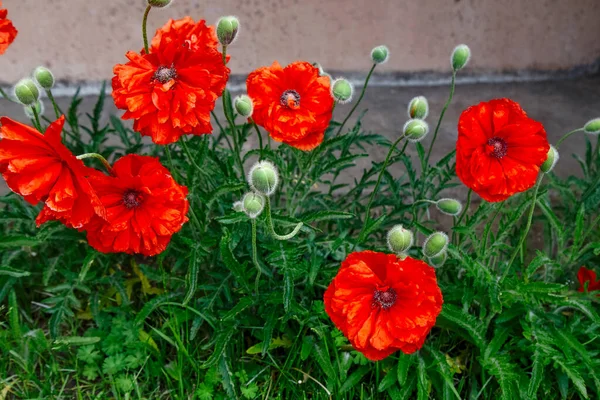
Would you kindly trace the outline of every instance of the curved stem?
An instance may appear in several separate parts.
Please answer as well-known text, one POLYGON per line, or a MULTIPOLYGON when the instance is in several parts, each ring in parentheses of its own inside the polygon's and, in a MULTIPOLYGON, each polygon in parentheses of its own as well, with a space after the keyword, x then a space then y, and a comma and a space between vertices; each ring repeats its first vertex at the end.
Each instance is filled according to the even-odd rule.
POLYGON ((55 114, 57 119, 63 114, 58 105, 50 89, 48 89, 47 88, 46 93, 52 104, 54 109, 55 114))
POLYGON ((199 172, 200 174, 204 175, 205 171, 196 163, 188 147, 186 141, 185 136, 182 136, 180 140, 181 146, 186 154, 189 160, 192 164, 199 172))
POLYGON ((377 65, 378 64, 373 64, 367 76, 360 95, 353 107, 348 114, 338 129, 336 136, 339 135, 346 123, 354 112, 360 103, 366 91, 371 76, 377 65))
POLYGON ((19 102, 9 97, 1 87, 0 90, 0 95, 6 99, 7 100, 16 104, 20 104, 19 102))
POLYGON ((563 142, 568 138, 575 133, 583 131, 583 128, 579 128, 577 129, 576 129, 567 133, 560 138, 555 147, 558 149, 558 148, 562 142, 563 142))
POLYGON ((223 49, 222 54, 223 64, 225 65, 227 62, 227 57, 226 59, 227 51, 227 46, 225 45, 222 46, 223 49))
POLYGON ((275 239, 280 240, 288 240, 294 237, 299 232, 303 225, 300 221, 293 230, 293 231, 288 234, 284 235, 280 235, 275 232, 271 214, 271 209, 270 198, 267 196, 265 196, 266 204, 265 203, 266 220, 267 226, 271 234, 275 239))
POLYGON ((35 107, 35 102, 30 108, 33 114, 34 118, 34 122, 35 126, 38 131, 43 133, 43 130, 41 124, 40 125, 39 115, 35 107))
POLYGON ((82 160, 88 158, 94 158, 102 162, 103 165, 112 176, 113 174, 113 170, 109 162, 101 155, 97 153, 86 153, 76 157, 77 159, 82 160))
POLYGON ((251 122, 256 130, 259 142, 259 161, 263 159, 263 146, 262 135, 258 126, 252 118, 251 117, 251 122))
POLYGON ((258 262, 257 249, 257 225, 256 218, 251 218, 252 230, 252 257, 253 263, 257 270, 257 275, 255 281, 255 290, 257 296, 259 292, 259 284, 260 278, 262 271, 258 262))
POLYGON ((427 155, 425 159, 425 166, 428 170, 430 156, 439 131, 440 126, 446 111, 450 104, 453 98, 455 87, 456 71, 453 70, 452 75, 450 92, 449 97, 446 102, 442 110, 435 129, 433 138, 428 151, 427 155))
MULTIPOLYGON (((463 210, 458 219, 454 225, 459 226, 466 215, 467 212, 470 207, 473 190, 469 189, 467 196, 467 201, 463 210)), ((453 241, 456 232, 453 232, 453 241)), ((460 244, 460 233, 458 237, 460 244)))
POLYGON ((238 162, 240 170, 242 177, 245 176, 244 166, 240 154, 241 151, 238 144, 237 135, 237 130, 234 123, 233 116, 227 114, 230 114, 226 111, 232 107, 228 107, 227 102, 230 97, 223 95, 222 98, 223 107, 225 116, 231 129, 233 140, 234 152, 236 156, 236 161, 238 162))
POLYGON ((484 233, 483 241, 483 245, 480 247, 482 250, 482 255, 486 254, 487 243, 490 231, 494 222, 501 210, 505 202, 506 201, 501 201, 503 202, 497 203, 498 205, 495 212, 490 221, 486 227, 484 233))
POLYGON ((149 13, 153 6, 149 5, 148 5, 145 10, 143 17, 142 26, 142 33, 144 45, 144 48, 147 55, 149 53, 149 49, 147 33, 147 21, 149 13))

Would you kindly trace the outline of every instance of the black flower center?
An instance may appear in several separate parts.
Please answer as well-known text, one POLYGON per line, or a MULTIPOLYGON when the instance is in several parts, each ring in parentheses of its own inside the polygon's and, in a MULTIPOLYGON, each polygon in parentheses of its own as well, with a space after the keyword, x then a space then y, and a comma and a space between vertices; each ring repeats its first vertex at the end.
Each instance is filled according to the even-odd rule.
POLYGON ((289 89, 289 90, 284 91, 280 98, 280 102, 282 106, 293 109, 295 109, 299 108, 300 102, 300 96, 298 92, 294 90, 289 89))
POLYGON ((397 294, 393 288, 390 288, 385 291, 377 290, 374 291, 372 306, 377 306, 385 310, 389 309, 391 307, 395 304, 397 298, 397 294))
POLYGON ((501 138, 497 137, 492 137, 487 142, 489 153, 492 156, 499 159, 503 158, 507 153, 507 149, 508 147, 505 141, 501 138))
POLYGON ((155 72, 153 75, 153 80, 159 81, 159 82, 163 84, 168 82, 172 79, 174 79, 177 77, 177 73, 174 67, 173 66, 169 67, 164 66, 160 66, 155 72))
POLYGON ((132 189, 129 189, 123 193, 123 203, 125 207, 129 209, 136 208, 141 205, 142 201, 143 201, 143 197, 142 193, 136 190, 132 189))

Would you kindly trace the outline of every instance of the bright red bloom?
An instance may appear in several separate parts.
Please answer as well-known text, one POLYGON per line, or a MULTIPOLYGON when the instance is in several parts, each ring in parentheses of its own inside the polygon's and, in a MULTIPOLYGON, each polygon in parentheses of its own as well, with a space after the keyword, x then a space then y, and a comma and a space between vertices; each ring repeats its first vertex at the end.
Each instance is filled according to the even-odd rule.
POLYGON ((579 270, 577 275, 580 286, 578 289, 579 292, 585 292, 585 286, 586 282, 588 283, 587 292, 595 291, 600 290, 600 280, 597 281, 596 272, 587 268, 582 266, 579 270))
POLYGON ((46 203, 36 221, 38 226, 49 220, 58 220, 70 227, 81 229, 95 214, 104 215, 104 208, 86 178, 95 171, 88 168, 69 151, 61 142, 61 133, 65 120, 63 116, 48 127, 44 135, 32 128, 5 117, 0 119, 1 126, 0 131, 0 171, 11 190, 23 196, 25 200, 34 205, 40 202, 46 203))
POLYGON ((549 147, 545 130, 542 124, 528 117, 519 104, 509 99, 496 99, 470 107, 461 114, 458 125, 458 139, 456 149, 456 173, 463 183, 489 202, 502 201, 516 193, 525 191, 534 186, 541 165, 546 160, 549 147))
POLYGON ((119 64, 114 67, 114 76, 112 81, 114 102, 118 108, 126 110, 122 118, 135 120, 133 129, 145 136, 151 136, 154 143, 167 144, 177 141, 184 134, 198 135, 211 133, 210 113, 214 108, 216 100, 224 91, 230 71, 223 63, 222 55, 217 49, 217 39, 213 28, 205 25, 205 21, 194 22, 189 16, 176 21, 171 20, 156 32, 150 47, 150 54, 129 51, 126 56, 130 61, 125 64, 119 64))
POLYGON ((179 231, 187 219, 189 204, 186 198, 188 192, 186 187, 178 185, 164 166, 156 158, 131 154, 118 159, 113 166, 113 176, 99 175, 89 178, 106 210, 106 220, 97 217, 86 227, 89 244, 97 250, 105 253, 124 252, 129 254, 138 253, 148 256, 156 255, 165 250, 173 234, 179 231))
POLYGON ((1 9, 2 5, 2 1, 0 1, 0 55, 4 53, 8 47, 12 44, 18 33, 17 29, 13 25, 11 20, 7 19, 7 15, 8 11, 5 9, 1 9))
POLYGON ((273 139, 305 151, 311 150, 318 146, 323 140, 325 131, 332 117, 333 107, 333 99, 330 93, 330 78, 325 76, 319 76, 319 69, 306 62, 295 62, 283 68, 275 61, 270 67, 262 67, 252 72, 247 79, 247 93, 253 102, 254 108, 252 117, 257 124, 264 127, 273 139))
POLYGON ((350 253, 346 259, 324 295, 325 310, 336 326, 343 332, 355 349, 359 351, 371 360, 380 360, 399 350, 409 354, 421 348, 437 317, 441 311, 443 302, 441 291, 437 284, 435 270, 424 262, 407 257, 403 261, 394 255, 368 251, 350 253))

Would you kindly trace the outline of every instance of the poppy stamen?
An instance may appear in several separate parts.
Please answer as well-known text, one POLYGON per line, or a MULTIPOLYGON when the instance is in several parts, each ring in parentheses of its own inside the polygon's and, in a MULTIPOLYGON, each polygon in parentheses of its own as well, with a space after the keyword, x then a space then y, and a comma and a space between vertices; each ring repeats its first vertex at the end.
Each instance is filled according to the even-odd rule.
POLYGON ((295 109, 299 108, 300 104, 300 96, 298 92, 294 90, 289 89, 289 90, 284 91, 280 98, 280 102, 282 106, 293 109, 295 109))
POLYGON ((487 143, 489 154, 494 157, 500 159, 504 157, 507 153, 507 149, 508 147, 504 139, 497 137, 493 137, 488 140, 487 143))
POLYGON ((372 306, 377 306, 385 310, 389 309, 391 307, 395 304, 397 298, 397 294, 393 288, 390 288, 385 291, 377 290, 374 291, 372 306))
POLYGON ((136 208, 141 205, 143 198, 142 193, 136 190, 132 189, 129 189, 123 193, 123 203, 125 207, 129 209, 136 208))
POLYGON ((153 80, 156 80, 163 84, 164 84, 177 77, 177 73, 175 68, 173 66, 169 67, 164 66, 160 66, 153 75, 153 80))

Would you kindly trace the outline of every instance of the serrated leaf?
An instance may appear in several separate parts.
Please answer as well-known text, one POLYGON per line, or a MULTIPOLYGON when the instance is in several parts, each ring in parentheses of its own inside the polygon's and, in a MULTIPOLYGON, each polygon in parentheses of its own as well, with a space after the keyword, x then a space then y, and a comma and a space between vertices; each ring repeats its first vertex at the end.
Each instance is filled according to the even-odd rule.
POLYGON ((321 221, 329 220, 348 219, 356 217, 354 214, 346 212, 326 210, 327 211, 318 211, 310 213, 299 218, 306 223, 316 222, 321 221))
POLYGON ((371 369, 369 366, 362 366, 350 374, 346 380, 342 385, 340 389, 340 395, 345 393, 356 386, 371 369))
POLYGON ((0 276, 9 276, 15 278, 19 278, 29 276, 31 275, 30 272, 21 270, 7 266, 0 266, 0 276))
POLYGON ((226 328, 221 330, 220 330, 215 341, 215 344, 213 348, 213 352, 209 358, 202 364, 202 368, 208 368, 216 364, 222 358, 231 339, 236 330, 236 326, 230 326, 226 328))
POLYGON ((63 337, 59 337, 54 340, 54 343, 57 345, 82 346, 89 345, 97 343, 101 341, 101 337, 96 337, 68 336, 63 337))
POLYGON ((225 321, 233 319, 246 309, 254 304, 255 298, 248 296, 238 301, 238 303, 230 310, 223 316, 222 320, 225 321))
POLYGON ((197 290, 199 271, 199 260, 197 247, 194 248, 190 256, 188 267, 188 271, 186 275, 186 294, 182 303, 183 305, 187 305, 193 298, 197 290))
POLYGON ((331 361, 329 354, 326 349, 321 345, 315 341, 313 348, 315 357, 319 365, 329 379, 335 378, 336 374, 331 361))
POLYGON ((167 293, 156 297, 146 303, 136 316, 134 320, 134 324, 138 326, 142 325, 148 316, 158 307, 163 303, 168 302, 178 296, 176 293, 167 293))

